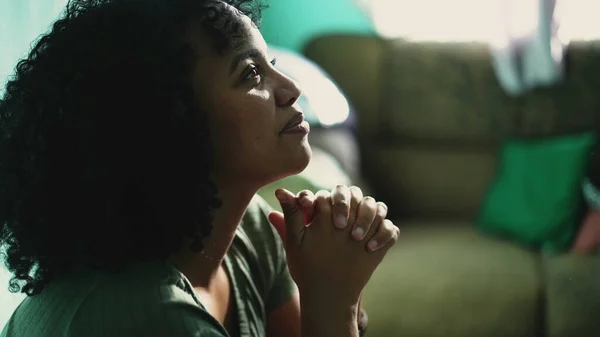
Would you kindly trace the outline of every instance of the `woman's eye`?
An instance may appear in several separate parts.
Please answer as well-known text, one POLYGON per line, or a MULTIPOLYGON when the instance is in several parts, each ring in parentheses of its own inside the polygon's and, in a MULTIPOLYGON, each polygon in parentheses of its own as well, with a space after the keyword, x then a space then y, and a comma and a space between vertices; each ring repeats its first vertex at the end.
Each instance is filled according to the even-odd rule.
POLYGON ((245 80, 250 80, 255 79, 260 76, 259 69, 257 66, 253 65, 252 64, 249 68, 245 77, 245 80))

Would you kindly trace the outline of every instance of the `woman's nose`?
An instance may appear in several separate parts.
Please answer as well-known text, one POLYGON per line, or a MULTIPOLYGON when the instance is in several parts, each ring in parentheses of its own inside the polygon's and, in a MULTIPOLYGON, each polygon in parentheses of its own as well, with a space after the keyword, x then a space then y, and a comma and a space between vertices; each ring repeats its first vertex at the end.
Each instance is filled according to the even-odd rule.
POLYGON ((275 92, 276 102, 278 106, 284 107, 288 107, 293 105, 298 99, 301 94, 301 90, 297 82, 286 76, 281 73, 281 80, 279 85, 275 92))

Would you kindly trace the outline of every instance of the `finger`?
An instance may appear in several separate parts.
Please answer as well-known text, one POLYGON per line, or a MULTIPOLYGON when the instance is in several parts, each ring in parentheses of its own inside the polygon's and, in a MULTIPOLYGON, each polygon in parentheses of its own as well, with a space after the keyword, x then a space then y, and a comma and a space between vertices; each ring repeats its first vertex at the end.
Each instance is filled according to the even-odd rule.
POLYGON ((386 204, 382 202, 376 202, 376 213, 370 226, 368 232, 364 236, 365 239, 371 239, 380 229, 381 225, 386 218, 388 212, 388 208, 386 204))
POLYGON ((352 237, 356 240, 362 240, 365 236, 369 230, 377 215, 378 205, 374 198, 368 196, 363 198, 358 207, 357 216, 354 226, 352 230, 352 237))
POLYGON ((358 328, 364 331, 368 326, 368 316, 366 312, 362 307, 359 312, 358 321, 358 328))
POLYGON ((285 234, 285 229, 286 227, 285 222, 285 218, 283 214, 283 213, 277 211, 273 211, 268 214, 268 219, 269 221, 277 231, 281 238, 284 243, 286 239, 285 234))
POLYGON ((332 209, 334 225, 338 228, 345 228, 348 222, 348 218, 350 207, 350 190, 347 186, 343 185, 337 185, 332 189, 331 193, 332 209))
POLYGON ((326 223, 331 222, 331 195, 329 191, 321 190, 315 194, 314 209, 314 216, 313 223, 319 222, 319 223, 323 222, 326 223))
POLYGON ((399 228, 392 223, 389 219, 385 219, 380 225, 377 231, 367 244, 367 251, 376 251, 382 248, 388 248, 392 246, 397 240, 400 234, 399 228))
POLYGON ((363 193, 361 189, 356 186, 351 186, 349 189, 351 194, 350 201, 350 208, 348 220, 348 225, 353 227, 354 224, 356 220, 357 215, 358 207, 363 198, 363 193))
POLYGON ((297 204, 295 196, 290 192, 284 189, 276 189, 275 195, 279 202, 283 211, 284 217, 285 218, 286 238, 288 244, 290 243, 298 246, 302 240, 303 231, 305 226, 305 222, 301 207, 297 204))
POLYGON ((314 202, 315 196, 313 192, 309 190, 304 190, 297 193, 296 197, 298 201, 303 208, 307 208, 312 207, 314 202))
POLYGON ((315 197, 313 192, 309 190, 304 190, 295 195, 298 202, 302 207, 305 219, 305 224, 310 224, 314 217, 314 205, 315 197))
POLYGON ((368 318, 366 317, 366 313, 363 308, 363 292, 361 292, 359 296, 358 305, 358 314, 359 312, 357 319, 358 328, 360 329, 362 328, 366 328, 368 322, 368 318))

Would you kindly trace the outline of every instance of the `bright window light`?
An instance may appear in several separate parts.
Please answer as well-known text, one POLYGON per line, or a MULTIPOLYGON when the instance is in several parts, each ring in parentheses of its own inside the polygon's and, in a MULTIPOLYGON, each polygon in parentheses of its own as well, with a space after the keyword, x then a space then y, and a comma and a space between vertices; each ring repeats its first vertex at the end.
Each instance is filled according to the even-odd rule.
MULTIPOLYGON (((462 42, 475 41, 501 43, 502 36, 506 36, 503 20, 505 10, 511 19, 508 23, 510 33, 519 36, 525 35, 536 27, 538 14, 537 9, 537 0, 375 0, 371 0, 370 13, 376 28, 383 37, 422 41, 451 41, 462 42)), ((559 24, 559 36, 562 41, 600 39, 600 21, 597 16, 600 11, 600 0, 557 0, 556 17, 559 24)))

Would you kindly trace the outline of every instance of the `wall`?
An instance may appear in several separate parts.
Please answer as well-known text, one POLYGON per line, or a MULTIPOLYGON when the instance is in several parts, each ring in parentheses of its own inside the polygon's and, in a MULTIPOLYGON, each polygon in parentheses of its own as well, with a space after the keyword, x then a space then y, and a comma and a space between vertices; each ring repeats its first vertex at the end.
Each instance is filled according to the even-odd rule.
POLYGON ((12 75, 15 66, 18 60, 24 57, 31 47, 32 43, 36 39, 49 28, 51 23, 55 20, 64 7, 67 2, 66 0, 0 0, 0 93, 2 93, 8 76, 12 75))
POLYGON ((301 52, 305 44, 315 37, 322 34, 343 32, 369 35, 373 34, 374 30, 370 20, 366 14, 360 10, 359 6, 352 0, 262 0, 270 7, 264 11, 261 31, 267 42, 282 47, 301 52))

